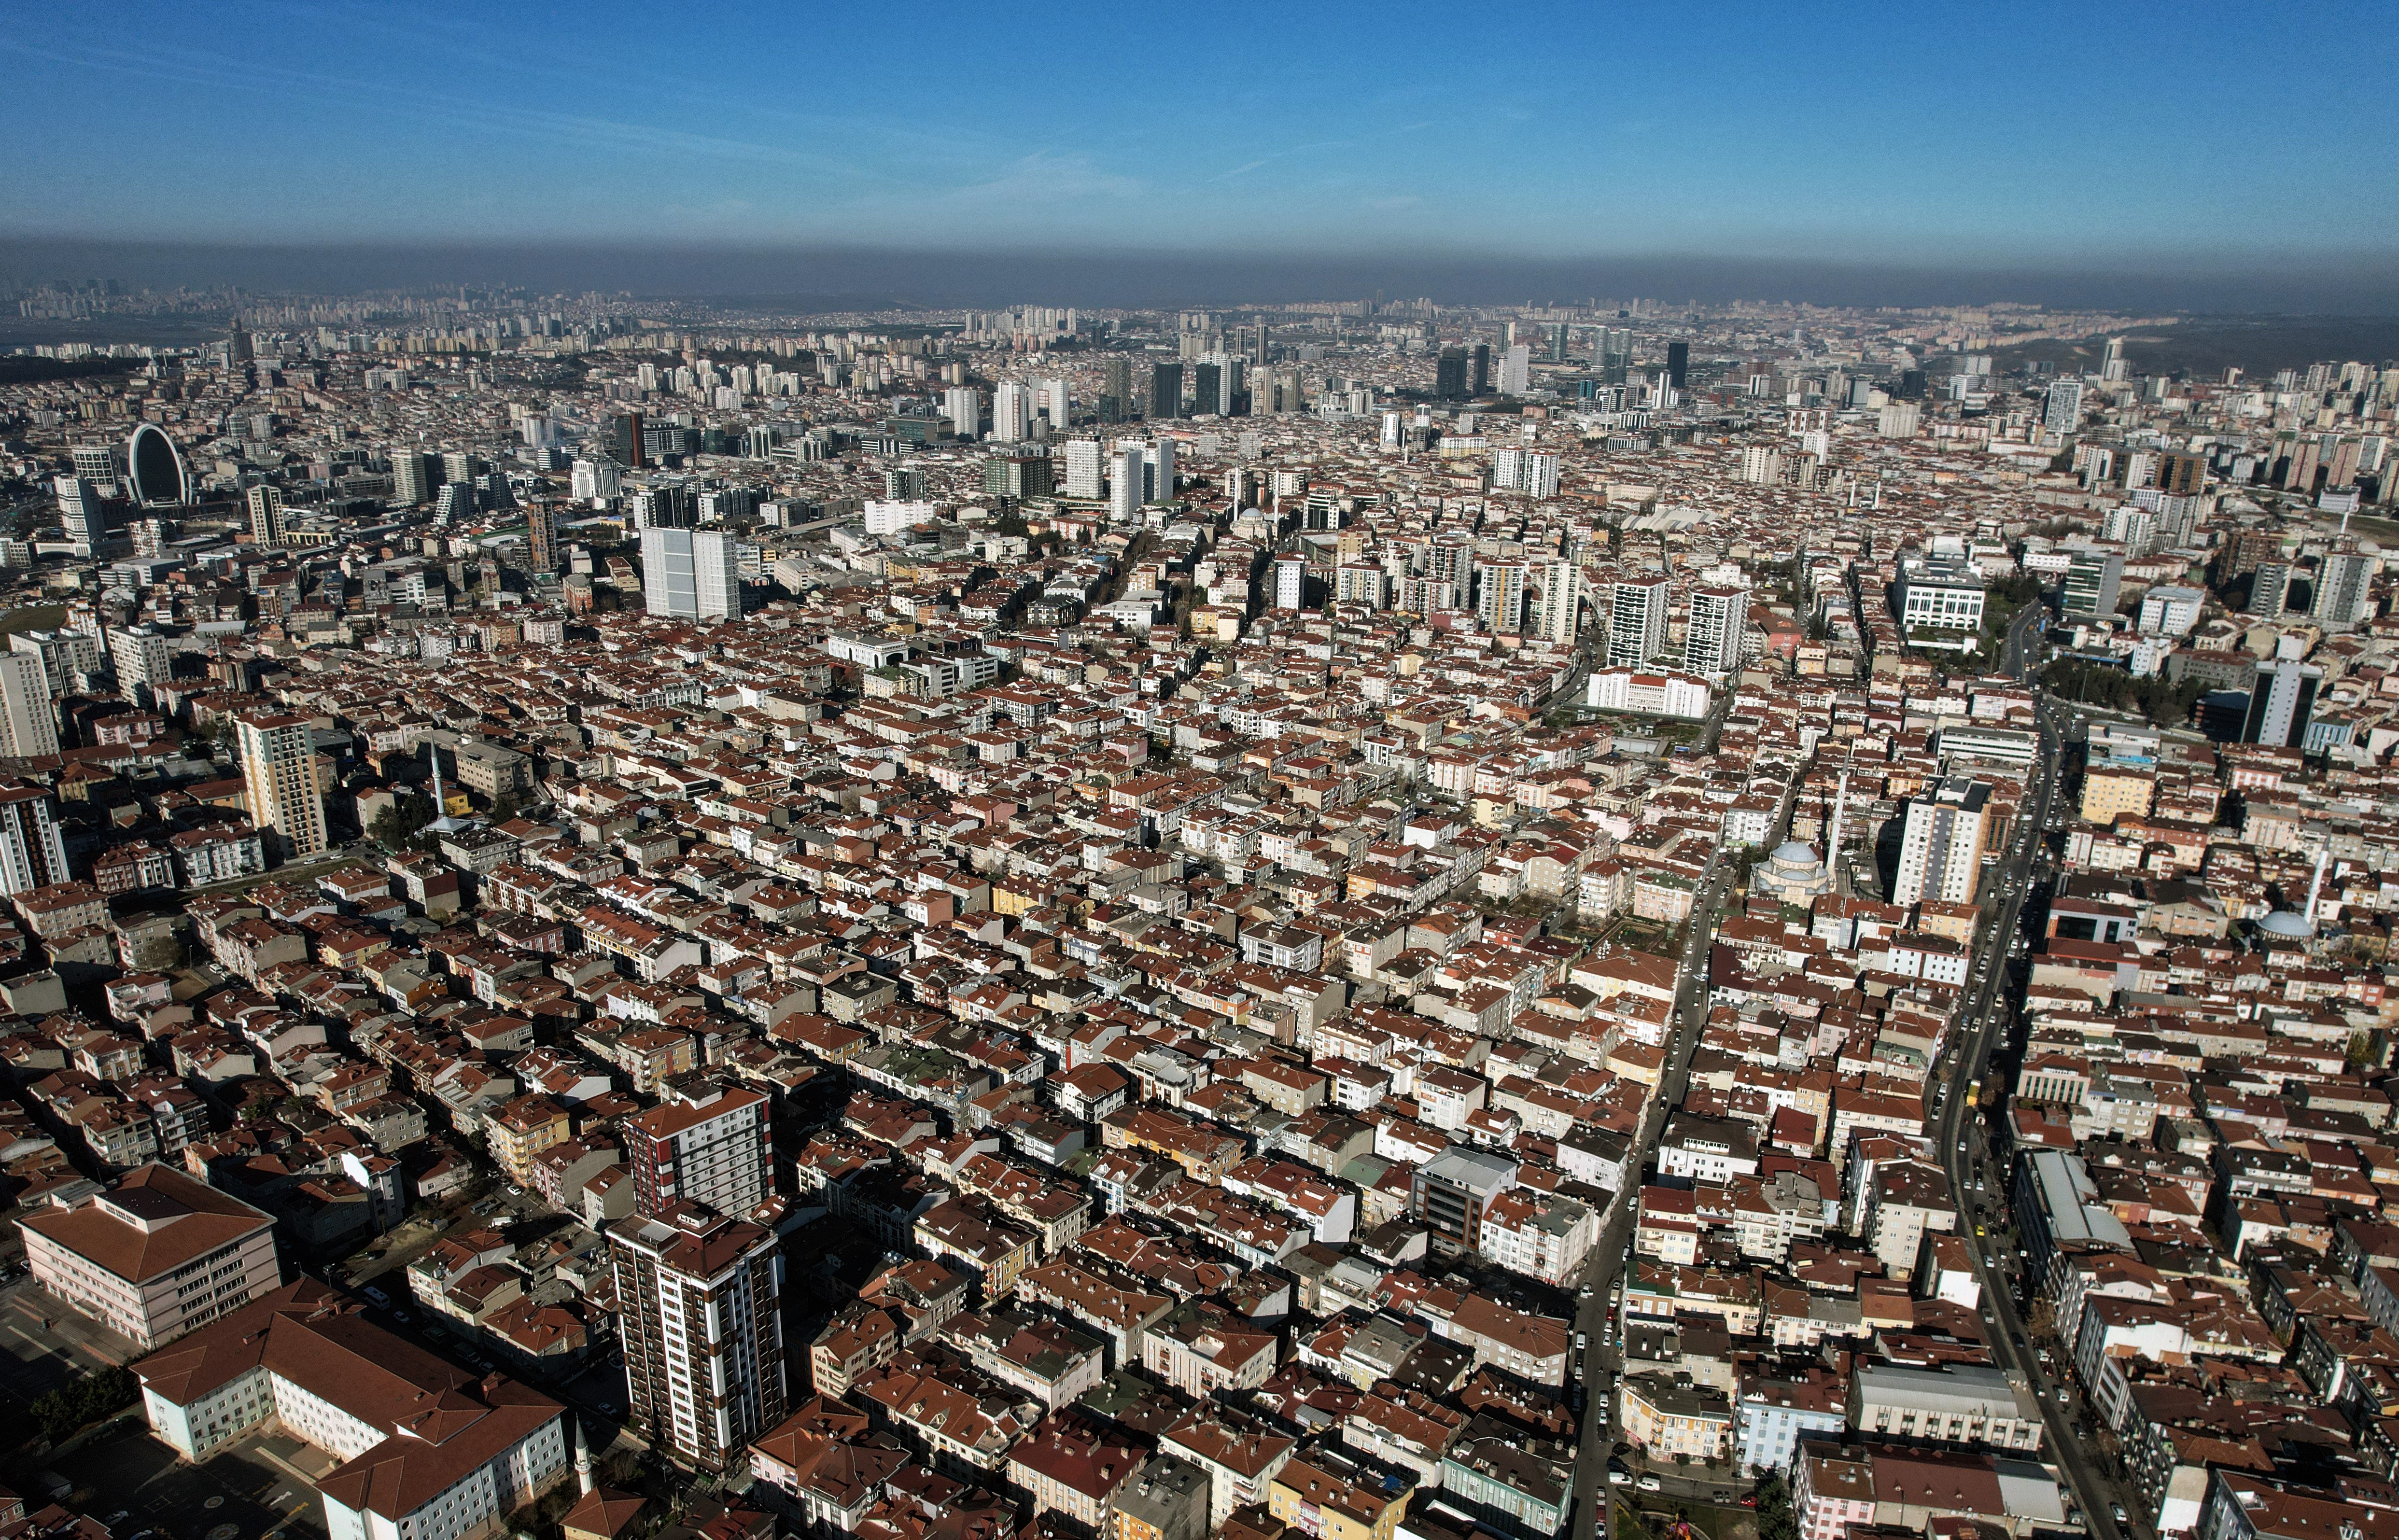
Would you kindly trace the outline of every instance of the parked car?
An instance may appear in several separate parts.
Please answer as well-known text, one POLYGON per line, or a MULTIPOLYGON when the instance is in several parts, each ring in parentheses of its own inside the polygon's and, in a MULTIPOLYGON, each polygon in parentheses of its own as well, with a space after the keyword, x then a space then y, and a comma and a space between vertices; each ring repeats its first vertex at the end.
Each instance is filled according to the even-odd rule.
POLYGON ((1637 1490, 1647 1493, 1660 1491, 1661 1483, 1657 1476, 1644 1474, 1637 1482, 1637 1490))

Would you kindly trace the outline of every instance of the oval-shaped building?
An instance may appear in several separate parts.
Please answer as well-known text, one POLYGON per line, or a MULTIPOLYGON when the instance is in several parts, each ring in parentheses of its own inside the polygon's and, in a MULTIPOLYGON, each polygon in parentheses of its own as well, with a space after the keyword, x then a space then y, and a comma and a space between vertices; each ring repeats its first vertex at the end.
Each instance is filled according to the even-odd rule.
POLYGON ((156 425, 145 422, 136 426, 126 444, 126 462, 133 502, 143 505, 182 505, 191 502, 189 471, 172 439, 156 425))

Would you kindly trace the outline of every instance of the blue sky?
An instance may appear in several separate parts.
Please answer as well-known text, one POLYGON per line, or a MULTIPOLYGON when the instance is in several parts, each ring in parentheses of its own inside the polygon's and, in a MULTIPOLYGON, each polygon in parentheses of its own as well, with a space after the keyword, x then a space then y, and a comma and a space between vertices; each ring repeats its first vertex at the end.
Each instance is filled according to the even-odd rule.
POLYGON ((2 234, 255 242, 559 240, 1228 252, 1423 251, 1541 257, 1661 253, 1972 263, 2353 259, 2399 236, 2399 151, 2384 99, 2399 6, 1344 6, 664 5, 34 4, 0 0, 2 234))

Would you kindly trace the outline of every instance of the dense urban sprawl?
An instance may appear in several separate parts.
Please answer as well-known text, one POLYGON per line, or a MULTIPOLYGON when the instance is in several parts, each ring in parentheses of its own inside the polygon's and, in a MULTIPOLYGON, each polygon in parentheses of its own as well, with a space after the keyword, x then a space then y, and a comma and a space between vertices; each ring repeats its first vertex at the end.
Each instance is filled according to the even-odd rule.
MULTIPOLYGON (((2399 370, 2357 361, 2202 379, 2142 364, 2169 319, 2012 306, 1874 312, 1616 302, 1488 311, 1379 301, 1169 314, 1053 309, 822 317, 469 292, 259 299, 210 346, 44 348, 0 374, 0 869, 4 1168, 30 1299, 88 1386, 8 1410, 28 1443, 11 1535, 185 1533, 169 1498, 131 1509, 89 1425, 122 1407, 197 1473, 264 1459, 296 1483, 284 1520, 344 1540, 805 1534, 820 1540, 1457 1540, 1723 1539, 2399 1540, 2399 1156, 2387 949, 2399 895, 2399 615, 2384 614, 2399 370)), ((216 302, 82 286, 21 299, 25 317, 130 320, 216 302)))

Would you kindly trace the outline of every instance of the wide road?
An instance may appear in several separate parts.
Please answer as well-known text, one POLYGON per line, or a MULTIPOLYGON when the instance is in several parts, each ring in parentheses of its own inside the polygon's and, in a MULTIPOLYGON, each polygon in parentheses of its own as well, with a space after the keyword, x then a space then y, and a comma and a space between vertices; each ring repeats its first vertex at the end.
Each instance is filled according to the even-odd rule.
POLYGON ((2064 709, 2043 697, 2037 704, 2040 744, 2015 841, 1985 879, 2001 884, 1991 926, 1974 971, 1968 1010, 1961 1016, 1957 1052, 1938 1090, 1938 1146, 1961 1217, 1961 1233, 1974 1261, 1993 1359, 2004 1371, 2023 1375, 2039 1402, 2047 1435, 2043 1453, 2063 1474, 2091 1533, 2102 1540, 2124 1540, 2109 1511, 2121 1494, 2093 1461, 2089 1445, 2075 1433, 2062 1393, 2070 1388, 2048 1378, 2027 1343, 2025 1326, 2009 1284, 2002 1225, 2004 1169, 1990 1161, 1986 1126, 1971 1114, 1970 1085, 1989 1074, 1993 1041, 2007 1015, 2000 996, 2011 948, 2056 784, 2064 709))
POLYGON ((2001 671, 2013 678, 2023 679, 2029 654, 2032 624, 2046 614, 2045 604, 2036 601, 2025 605, 2013 618, 2007 632, 2007 644, 2000 656, 2001 671))
MULTIPOLYGON (((1720 848, 1711 857, 1694 898, 1689 935, 1680 959, 1673 1027, 1657 1092, 1648 1099, 1641 1124, 1585 1268, 1583 1292, 1575 1322, 1584 1402, 1574 1482, 1573 1540, 1593 1540, 1606 1533, 1596 1527, 1606 1506, 1606 1464, 1615 1439, 1613 1396, 1619 1362, 1609 1309, 1610 1296, 1627 1261, 1643 1174, 1648 1169, 1668 1113, 1679 1104, 1687 1089, 1689 1063, 1707 1017, 1707 968, 1718 906, 1730 873, 1720 848)), ((1708 1500, 1729 1499, 1747 1488, 1745 1482, 1717 1482, 1660 1473, 1661 1479, 1675 1488, 1675 1494, 1708 1500)), ((1784 838, 1797 789, 1796 777, 1785 787, 1766 847, 1770 850, 1784 838)))

